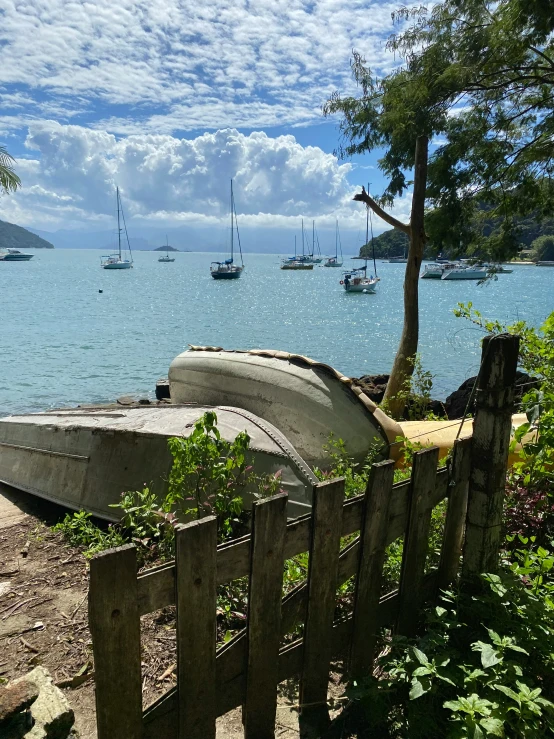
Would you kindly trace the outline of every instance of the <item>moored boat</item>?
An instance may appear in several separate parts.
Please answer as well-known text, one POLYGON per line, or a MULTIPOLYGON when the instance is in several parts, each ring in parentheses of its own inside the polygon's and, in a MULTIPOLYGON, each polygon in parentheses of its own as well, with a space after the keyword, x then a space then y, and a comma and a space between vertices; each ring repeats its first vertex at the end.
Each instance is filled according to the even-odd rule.
POLYGON ((340 237, 338 223, 338 219, 336 219, 335 242, 335 255, 328 257, 324 265, 326 267, 341 267, 343 264, 342 246, 340 241, 340 237), (339 247, 340 249, 340 260, 339 257, 339 247))
POLYGON ((166 254, 165 256, 161 256, 158 260, 158 262, 164 263, 168 263, 175 262, 175 258, 169 257, 169 249, 168 238, 166 234, 166 254))
POLYGON ((14 249, 7 249, 6 251, 0 252, 0 261, 9 262, 13 262, 28 261, 32 259, 34 255, 30 254, 23 253, 18 250, 14 249))
MULTIPOLYGON (((280 472, 280 486, 289 494, 288 515, 292 517, 305 513, 311 502, 311 490, 316 478, 306 463, 282 433, 270 423, 240 408, 217 408, 190 404, 185 407, 172 405, 152 406, 83 408, 0 418, 0 481, 22 490, 75 510, 84 509, 106 520, 117 520, 121 514, 110 506, 118 503, 123 492, 142 489, 145 482, 159 497, 165 494, 172 462, 167 443, 169 437, 187 436, 193 431, 195 422, 208 410, 216 411, 218 429, 223 439, 233 441, 239 432, 246 431, 250 437, 249 463, 256 475, 264 476, 280 472)), ((248 504, 254 491, 245 490, 245 499, 248 504)))
POLYGON ((486 279, 488 274, 488 269, 484 266, 479 266, 461 265, 445 269, 441 277, 441 280, 479 280, 486 279))
POLYGON ((217 280, 222 280, 239 279, 244 269, 244 265, 242 257, 242 251, 236 213, 233 189, 233 182, 231 179, 231 201, 230 205, 231 217, 231 232, 230 257, 222 262, 212 262, 210 269, 211 277, 217 280), (234 264, 234 235, 236 230, 241 261, 241 265, 234 264))
POLYGON ((115 270, 128 269, 133 267, 132 253, 124 216, 120 196, 119 188, 116 187, 117 223, 118 247, 118 254, 105 255, 101 257, 101 267, 104 269, 115 270), (125 232, 126 239, 129 254, 129 258, 124 258, 122 253, 121 236, 123 229, 125 232), (121 226, 121 221, 123 221, 123 228, 121 226))

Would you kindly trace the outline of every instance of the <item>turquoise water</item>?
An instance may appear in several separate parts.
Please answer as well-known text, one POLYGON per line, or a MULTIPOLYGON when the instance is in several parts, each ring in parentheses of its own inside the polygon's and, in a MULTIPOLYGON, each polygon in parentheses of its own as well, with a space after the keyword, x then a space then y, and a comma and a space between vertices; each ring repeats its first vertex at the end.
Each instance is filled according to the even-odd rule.
MULTIPOLYGON (((158 253, 136 252, 134 270, 108 271, 100 269, 100 252, 91 250, 52 250, 35 252, 36 256, 28 263, 0 263, 1 314, 0 359, 3 381, 0 387, 0 414, 111 400, 126 393, 153 396, 156 378, 166 376, 171 360, 191 343, 236 348, 268 348, 300 353, 328 363, 350 376, 389 371, 401 330, 403 265, 377 264, 381 285, 376 295, 345 294, 339 283, 342 270, 317 267, 311 272, 282 272, 278 255, 245 255, 246 269, 240 281, 214 281, 209 274, 209 262, 218 255, 199 253, 178 253, 174 263, 157 263, 158 253)), ((420 348, 424 365, 435 374, 435 395, 442 398, 478 369, 481 333, 451 314, 458 301, 470 301, 485 315, 509 322, 522 318, 537 326, 554 307, 554 269, 522 266, 483 288, 472 282, 444 282, 426 279, 420 282, 421 318, 420 348)), ((346 259, 345 265, 360 264, 346 259)))

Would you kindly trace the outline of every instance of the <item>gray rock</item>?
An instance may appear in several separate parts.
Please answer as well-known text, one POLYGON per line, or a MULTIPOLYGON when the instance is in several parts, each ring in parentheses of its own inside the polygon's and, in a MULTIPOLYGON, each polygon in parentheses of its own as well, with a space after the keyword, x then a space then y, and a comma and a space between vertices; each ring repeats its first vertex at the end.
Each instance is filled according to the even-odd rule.
POLYGON ((31 713, 34 720, 34 726, 23 735, 24 739, 68 739, 74 723, 74 713, 62 691, 55 686, 49 673, 43 666, 38 666, 24 677, 12 682, 14 684, 26 680, 35 683, 39 690, 38 697, 31 707, 31 713))

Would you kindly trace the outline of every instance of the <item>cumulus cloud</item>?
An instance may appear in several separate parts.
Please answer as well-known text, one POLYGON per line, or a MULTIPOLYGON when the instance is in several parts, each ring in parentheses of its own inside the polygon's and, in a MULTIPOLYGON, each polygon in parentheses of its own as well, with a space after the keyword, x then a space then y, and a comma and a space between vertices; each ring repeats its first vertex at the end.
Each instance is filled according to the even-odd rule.
MULTIPOLYGON (((2 202, 3 218, 38 227, 110 223, 113 218, 115 187, 120 186, 127 214, 131 222, 210 224, 220 222, 227 217, 230 179, 234 181, 236 205, 245 225, 270 226, 298 225, 299 217, 316 218, 329 226, 337 216, 356 227, 360 225, 360 207, 352 202, 353 189, 346 178, 352 166, 317 147, 300 145, 292 135, 271 137, 260 131, 246 135, 234 129, 219 130, 190 139, 182 139, 167 135, 131 135, 120 140, 112 133, 53 122, 42 122, 30 125, 26 143, 32 158, 19 160, 18 166, 24 185, 21 191, 2 202)), ((396 213, 401 214, 406 204, 400 201, 396 213)))
POLYGON ((381 71, 394 61, 384 48, 384 40, 392 29, 390 13, 398 3, 333 0, 216 0, 204 4, 187 0, 96 0, 82 3, 59 0, 35 0, 31 3, 5 0, 2 6, 0 92, 4 112, 11 108, 14 115, 55 116, 59 121, 85 114, 101 128, 120 133, 152 132, 157 133, 237 127, 255 128, 279 125, 303 125, 319 120, 321 104, 334 88, 349 89, 352 85, 348 61, 353 47, 365 53, 374 68, 381 71))

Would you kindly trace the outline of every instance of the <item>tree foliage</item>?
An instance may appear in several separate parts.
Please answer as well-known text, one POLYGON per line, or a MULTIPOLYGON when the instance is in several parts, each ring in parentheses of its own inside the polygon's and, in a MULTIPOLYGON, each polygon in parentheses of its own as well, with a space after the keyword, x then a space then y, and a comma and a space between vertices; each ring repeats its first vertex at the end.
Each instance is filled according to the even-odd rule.
POLYGON ((0 145, 0 192, 7 194, 11 192, 15 192, 20 186, 21 182, 14 170, 13 165, 14 161, 13 157, 9 154, 4 146, 0 145))
POLYGON ((531 258, 538 261, 554 261, 554 235, 544 235, 534 240, 531 245, 532 252, 531 254, 531 258))
POLYGON ((399 20, 411 21, 411 26, 391 41, 390 47, 404 57, 407 69, 426 84, 433 78, 448 95, 452 113, 445 127, 443 141, 430 158, 428 197, 433 209, 426 221, 427 232, 434 244, 470 253, 480 251, 502 259, 517 251, 517 218, 532 213, 539 219, 551 214, 554 203, 554 186, 551 180, 554 169, 554 41, 554 5, 540 0, 446 0, 429 11, 425 8, 403 9, 396 15, 399 20), (499 218, 499 227, 491 231, 483 226, 492 218, 499 218))

